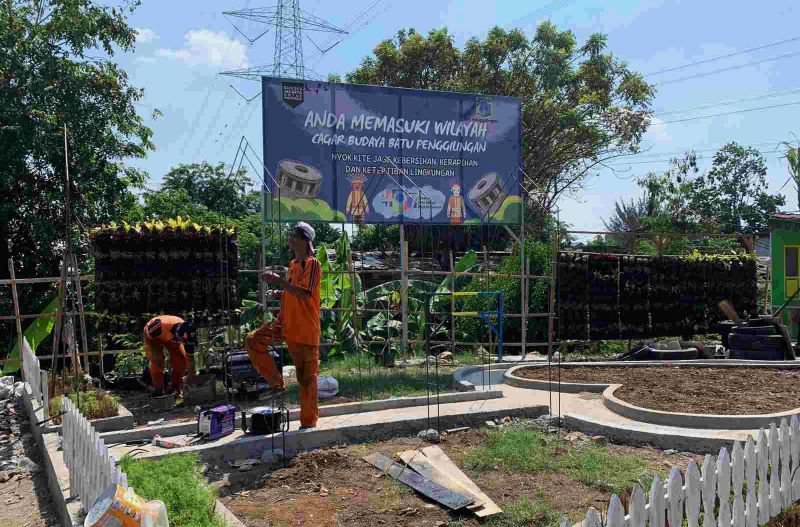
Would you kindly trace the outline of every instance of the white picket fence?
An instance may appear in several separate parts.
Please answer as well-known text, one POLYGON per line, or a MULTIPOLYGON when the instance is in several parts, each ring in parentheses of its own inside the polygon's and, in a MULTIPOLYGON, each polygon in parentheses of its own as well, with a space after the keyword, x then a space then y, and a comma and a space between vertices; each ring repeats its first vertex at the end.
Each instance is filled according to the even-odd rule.
POLYGON ((25 338, 23 338, 21 352, 23 373, 25 382, 30 386, 33 399, 42 405, 45 420, 49 418, 49 401, 48 372, 41 370, 39 361, 25 338))
POLYGON ((779 428, 773 423, 768 434, 761 428, 757 442, 750 436, 743 447, 740 441, 735 443, 730 455, 725 447, 721 449, 716 459, 710 455, 705 456, 701 471, 692 460, 684 476, 679 468, 673 467, 665 485, 659 476, 652 481, 648 504, 642 487, 636 485, 632 492, 627 516, 619 496, 613 495, 604 519, 595 508, 587 512, 584 527, 652 527, 681 526, 685 518, 689 527, 756 527, 761 526, 800 499, 800 422, 795 415, 789 424, 783 418, 779 428), (718 510, 714 511, 719 497, 718 510))
POLYGON ((68 397, 64 397, 62 404, 62 441, 63 459, 69 471, 71 497, 79 496, 83 510, 88 510, 100 494, 114 482, 127 488, 127 476, 118 468, 114 457, 109 454, 104 442, 90 423, 77 409, 68 397))

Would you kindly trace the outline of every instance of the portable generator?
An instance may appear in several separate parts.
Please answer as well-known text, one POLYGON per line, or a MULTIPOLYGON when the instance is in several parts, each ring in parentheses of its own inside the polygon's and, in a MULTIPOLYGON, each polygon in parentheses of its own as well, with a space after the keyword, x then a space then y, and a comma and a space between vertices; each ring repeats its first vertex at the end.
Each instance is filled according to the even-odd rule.
POLYGON ((289 410, 282 406, 280 407, 258 407, 250 410, 249 421, 248 427, 248 414, 243 411, 241 415, 242 430, 247 434, 252 435, 269 435, 281 432, 285 432, 289 430, 289 410))
MULTIPOLYGON (((226 389, 230 392, 260 393, 266 390, 268 386, 266 382, 253 366, 246 351, 238 350, 231 350, 226 353, 223 365, 223 376, 226 389)), ((271 351, 270 353, 275 361, 279 371, 282 371, 282 367, 280 354, 271 351)))
POLYGON ((212 408, 200 411, 197 417, 197 435, 206 439, 213 440, 229 435, 234 431, 235 427, 236 407, 228 404, 224 404, 212 408))

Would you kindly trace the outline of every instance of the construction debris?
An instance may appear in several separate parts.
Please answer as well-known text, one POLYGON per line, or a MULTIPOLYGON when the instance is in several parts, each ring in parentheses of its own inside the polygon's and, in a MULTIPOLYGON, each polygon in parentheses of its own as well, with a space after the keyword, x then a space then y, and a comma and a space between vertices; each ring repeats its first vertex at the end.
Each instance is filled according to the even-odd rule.
POLYGON ((418 438, 426 441, 434 443, 438 443, 440 439, 440 435, 438 431, 434 429, 427 429, 419 432, 417 435, 418 438))
POLYGON ((384 454, 376 453, 362 458, 368 463, 378 468, 393 478, 411 487, 425 496, 439 503, 452 510, 459 510, 475 501, 470 497, 452 491, 423 477, 417 473, 394 462, 384 454))
POLYGON ((447 434, 451 434, 468 431, 471 428, 468 426, 464 426, 466 427, 461 427, 449 429, 445 431, 447 434))
POLYGON ((502 512, 502 510, 463 473, 438 446, 432 446, 421 450, 412 450, 401 452, 396 454, 407 466, 428 481, 441 486, 454 493, 467 496, 472 502, 466 507, 477 516, 483 518, 502 512))

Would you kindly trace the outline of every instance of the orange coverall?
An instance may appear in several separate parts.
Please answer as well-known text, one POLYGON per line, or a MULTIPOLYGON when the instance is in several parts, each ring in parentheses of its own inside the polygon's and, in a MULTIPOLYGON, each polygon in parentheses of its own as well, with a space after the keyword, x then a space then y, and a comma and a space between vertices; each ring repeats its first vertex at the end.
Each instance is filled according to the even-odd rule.
POLYGON ((281 296, 281 310, 275 321, 264 325, 247 335, 246 348, 253 366, 266 380, 271 388, 283 387, 283 378, 267 348, 272 344, 279 343, 285 340, 296 369, 296 375, 299 386, 301 408, 300 422, 303 427, 315 427, 318 417, 318 379, 320 331, 320 298, 321 266, 316 258, 309 256, 303 261, 291 260, 287 282, 309 292, 311 297, 304 299, 285 291, 281 296))
POLYGON ((171 373, 171 385, 174 392, 179 392, 182 387, 187 364, 187 357, 182 341, 176 341, 172 331, 174 327, 185 322, 180 317, 167 315, 152 318, 145 326, 144 333, 144 350, 149 362, 149 367, 153 386, 157 391, 164 388, 164 368, 165 358, 162 350, 165 346, 170 355, 171 373))

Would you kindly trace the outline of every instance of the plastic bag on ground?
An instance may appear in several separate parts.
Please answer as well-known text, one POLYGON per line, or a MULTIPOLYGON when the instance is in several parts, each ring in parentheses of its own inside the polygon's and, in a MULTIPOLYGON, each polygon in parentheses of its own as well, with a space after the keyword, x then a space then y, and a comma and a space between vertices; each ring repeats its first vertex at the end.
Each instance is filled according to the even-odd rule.
POLYGON ((338 381, 333 377, 320 377, 318 380, 318 397, 321 399, 328 399, 332 398, 336 396, 338 392, 338 381))

